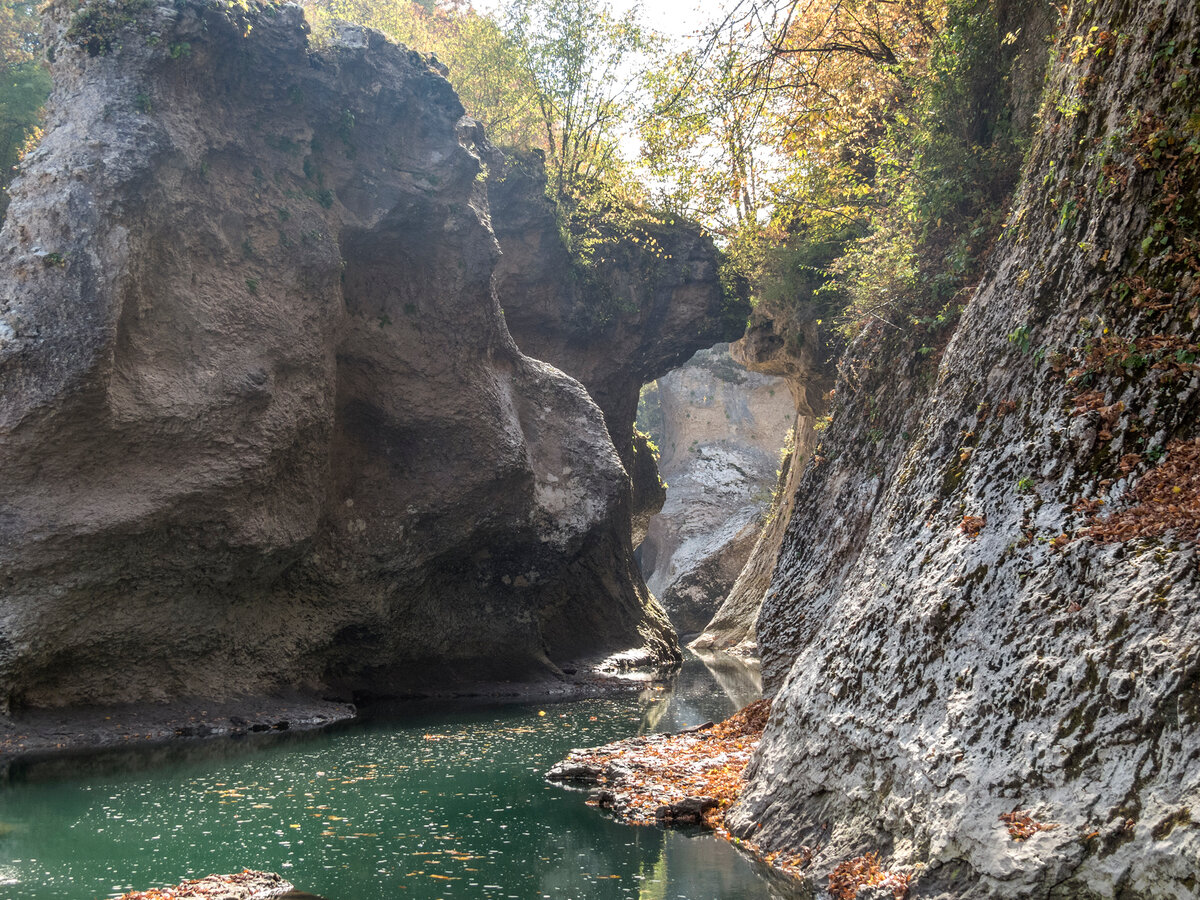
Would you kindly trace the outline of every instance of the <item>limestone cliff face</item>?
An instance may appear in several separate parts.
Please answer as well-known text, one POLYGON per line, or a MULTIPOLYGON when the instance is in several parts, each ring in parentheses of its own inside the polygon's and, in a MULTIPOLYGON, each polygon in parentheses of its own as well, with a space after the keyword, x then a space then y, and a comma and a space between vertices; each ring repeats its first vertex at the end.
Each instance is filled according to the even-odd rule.
POLYGON ((574 660, 638 646, 649 660, 675 656, 669 626, 643 590, 628 541, 629 484, 599 410, 576 381, 516 350, 490 287, 496 254, 478 156, 484 141, 441 74, 420 56, 363 29, 343 27, 330 48, 313 51, 298 8, 183 1, 175 5, 58 5, 47 34, 56 84, 45 138, 18 178, 0 242, 0 462, 0 707, 224 695, 287 685, 392 692, 488 679, 551 675, 574 660))
POLYGON ((797 415, 794 420, 791 446, 782 459, 770 506, 766 512, 763 526, 756 532, 753 544, 733 583, 699 635, 688 646, 697 651, 717 650, 754 657, 758 654, 757 623, 763 600, 772 578, 782 542, 795 505, 796 489, 815 442, 814 420, 811 416, 797 415))
POLYGON ((1195 219, 1200 188, 1200 11, 1192 0, 1081 2, 1070 5, 1055 47, 1046 103, 1006 236, 935 372, 896 335, 868 331, 848 352, 830 426, 800 482, 784 546, 758 625, 765 685, 776 701, 734 828, 771 849, 815 848, 810 870, 816 885, 841 860, 876 850, 890 867, 916 872, 912 896, 968 898, 1196 898, 1196 860, 1200 858, 1200 575, 1196 561, 1200 484, 1200 300, 1195 219))
POLYGON ((783 461, 770 509, 742 568, 702 633, 689 644, 696 650, 721 650, 753 655, 758 652, 757 621, 794 507, 797 485, 815 445, 817 419, 826 413, 835 375, 835 353, 833 336, 817 323, 814 306, 797 297, 787 310, 756 309, 744 336, 730 347, 733 360, 755 373, 780 378, 790 391, 794 412, 791 447, 783 461))
POLYGON ((661 423, 654 435, 660 446, 659 470, 669 487, 665 506, 651 521, 639 551, 642 573, 680 634, 695 634, 702 630, 727 595, 758 538, 776 481, 780 450, 795 415, 791 395, 784 380, 749 372, 733 361, 725 344, 696 354, 688 363, 656 381, 661 423))
POLYGON ((632 434, 641 387, 684 363, 699 350, 740 336, 750 309, 747 300, 724 289, 719 276, 720 254, 698 226, 682 221, 660 222, 647 219, 634 225, 638 240, 606 246, 588 272, 575 267, 563 242, 552 203, 545 197, 545 173, 537 154, 517 154, 493 166, 488 185, 494 228, 503 253, 496 270, 496 288, 508 327, 523 352, 554 365, 581 381, 602 410, 617 451, 634 481, 633 526, 635 546, 642 540, 650 517, 663 505, 664 495, 648 448, 632 434))

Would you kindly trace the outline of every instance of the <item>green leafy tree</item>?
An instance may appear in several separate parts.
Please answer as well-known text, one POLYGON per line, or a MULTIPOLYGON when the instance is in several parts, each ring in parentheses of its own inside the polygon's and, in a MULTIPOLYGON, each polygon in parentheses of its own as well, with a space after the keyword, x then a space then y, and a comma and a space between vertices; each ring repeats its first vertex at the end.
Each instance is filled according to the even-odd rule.
POLYGON ((656 200, 673 212, 703 218, 725 237, 760 220, 769 198, 771 180, 783 160, 771 147, 772 112, 767 94, 752 90, 745 47, 728 24, 707 48, 684 50, 647 76, 651 104, 640 124, 643 162, 660 183, 656 200))
POLYGON ((498 144, 523 149, 546 149, 541 118, 540 94, 525 65, 524 57, 517 43, 493 19, 475 11, 469 4, 455 0, 416 2, 409 0, 316 0, 305 10, 316 31, 328 27, 331 19, 343 19, 379 29, 394 40, 425 53, 433 53, 449 70, 449 77, 469 115, 483 123, 490 138, 498 144))
POLYGON ((613 181, 614 170, 620 168, 619 142, 624 125, 632 120, 638 86, 643 76, 641 56, 654 46, 653 38, 639 26, 636 7, 622 16, 616 16, 608 5, 597 0, 512 0, 505 15, 506 30, 520 48, 523 68, 538 90, 538 106, 548 154, 548 173, 554 195, 569 202, 576 202, 581 189, 593 190, 598 182, 613 181))
MULTIPOLYGON (((51 82, 49 74, 37 59, 40 49, 40 18, 34 5, 30 3, 0 2, 0 189, 6 189, 14 174, 15 167, 26 149, 40 137, 40 120, 41 110, 50 92, 51 82)), ((7 208, 7 190, 0 197, 0 212, 7 208)))
POLYGON ((936 328, 947 322, 979 276, 988 247, 996 239, 1021 158, 1020 141, 1009 126, 1005 81, 1012 63, 1016 38, 999 25, 1020 5, 1014 0, 747 0, 708 30, 702 44, 679 56, 652 80, 656 111, 643 128, 648 164, 665 184, 664 198, 669 207, 698 215, 725 238, 739 268, 779 319, 790 320, 789 302, 812 304, 850 335, 868 321, 884 322, 893 329, 936 328))

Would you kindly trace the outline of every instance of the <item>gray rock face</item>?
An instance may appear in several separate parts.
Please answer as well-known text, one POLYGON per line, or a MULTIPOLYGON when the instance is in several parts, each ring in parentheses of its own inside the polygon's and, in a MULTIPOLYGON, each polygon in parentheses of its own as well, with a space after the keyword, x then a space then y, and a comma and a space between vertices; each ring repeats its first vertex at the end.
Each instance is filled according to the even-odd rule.
POLYGON ((834 386, 835 362, 828 334, 812 316, 812 307, 797 301, 789 311, 777 310, 771 316, 760 306, 755 312, 744 336, 730 347, 733 359, 751 371, 781 378, 791 392, 795 412, 791 451, 783 461, 770 510, 741 571, 703 632, 689 644, 695 650, 724 650, 749 656, 757 653, 757 620, 778 558, 783 539, 794 508, 797 485, 816 444, 816 420, 827 412, 829 395, 834 386))
POLYGON ((688 644, 695 651, 718 650, 753 657, 758 653, 757 622, 766 592, 769 587, 786 530, 795 506, 795 498, 801 475, 815 445, 814 419, 808 415, 797 415, 794 423, 792 451, 782 460, 775 492, 763 527, 757 531, 755 541, 736 579, 700 635, 688 644))
POLYGON ((768 848, 818 847, 811 872, 817 886, 839 861, 872 850, 915 872, 914 896, 956 898, 1196 898, 1200 841, 1200 596, 1195 519, 1182 512, 1196 497, 1195 472, 1185 469, 1200 434, 1200 374, 1193 363, 1198 331, 1194 224, 1177 210, 1194 208, 1200 187, 1195 136, 1200 10, 1189 0, 1144 4, 1101 0, 1073 4, 1061 31, 1047 88, 1053 98, 1088 90, 1080 106, 1045 105, 1008 233, 931 381, 913 350, 881 332, 867 333, 850 350, 863 381, 838 385, 833 423, 823 438, 822 461, 808 465, 759 624, 764 677, 774 710, 734 823, 768 848), (1103 544, 1086 536, 1099 498, 1114 523, 1134 514, 1176 525, 1103 544), (1161 503, 1139 501, 1146 484, 1173 470, 1179 479, 1161 503), (1071 52, 1087 40, 1097 41, 1083 57, 1071 52), (870 396, 880 401, 874 422, 867 411, 870 396))
POLYGON ((633 478, 633 544, 641 543, 650 517, 661 508, 665 498, 649 449, 632 435, 641 387, 683 364, 697 351, 740 336, 750 309, 747 299, 726 292, 719 277, 720 253, 698 225, 682 221, 660 222, 647 219, 631 225, 633 239, 606 244, 588 271, 574 266, 562 239, 552 203, 545 196, 545 175, 538 155, 516 154, 494 167, 488 186, 495 231, 503 253, 496 271, 496 287, 508 327, 523 352, 557 366, 581 382, 600 407, 621 460, 633 478))
POLYGON ((669 487, 664 508, 652 519, 639 551, 642 571, 652 592, 660 600, 680 635, 700 632, 729 592, 759 536, 777 477, 779 454, 794 413, 791 395, 784 380, 749 372, 731 360, 727 345, 697 353, 687 364, 657 380, 657 396, 662 415, 659 468, 669 487))
POLYGON ((48 36, 56 82, 45 138, 18 179, 0 242, 0 462, 0 707, 228 695, 286 685, 388 692, 477 680, 552 675, 568 661, 636 647, 652 660, 676 656, 670 628, 639 582, 628 539, 629 484, 598 409, 578 382, 515 349, 490 286, 496 253, 478 155, 485 141, 440 73, 421 57, 368 30, 346 27, 328 50, 312 51, 298 7, 237 7, 199 0, 170 6, 126 5, 109 17, 58 6, 48 36))

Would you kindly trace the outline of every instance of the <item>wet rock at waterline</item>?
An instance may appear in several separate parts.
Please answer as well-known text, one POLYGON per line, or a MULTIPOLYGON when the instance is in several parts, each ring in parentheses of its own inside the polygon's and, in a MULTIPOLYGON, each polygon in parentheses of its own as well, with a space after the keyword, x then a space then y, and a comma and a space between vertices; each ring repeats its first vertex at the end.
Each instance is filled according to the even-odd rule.
POLYGON ((933 898, 1195 898, 1200 850, 1200 573, 1197 551, 1200 430, 1195 226, 1180 222, 1170 203, 1193 211, 1200 186, 1196 133, 1195 59, 1200 50, 1200 8, 1190 0, 1146 4, 1082 0, 1071 5, 1061 25, 1047 84, 1048 96, 1005 236, 939 364, 926 360, 898 329, 868 328, 851 347, 819 456, 804 471, 779 560, 757 625, 765 684, 775 703, 742 800, 730 815, 731 830, 784 853, 810 848, 809 878, 820 887, 838 864, 874 850, 914 877, 912 895, 933 898), (1090 93, 1078 112, 1054 102, 1085 83, 1090 93), (1073 56, 1073 48, 1099 38, 1116 51, 1073 56))
POLYGON ((516 153, 491 171, 488 188, 493 225, 503 253, 496 271, 497 291, 507 326, 523 352, 553 364, 582 382, 600 407, 617 450, 633 481, 633 538, 635 546, 642 541, 650 517, 661 508, 665 498, 651 451, 634 433, 640 387, 684 364, 696 351, 741 336, 750 307, 744 295, 723 285, 719 271, 721 257, 712 240, 697 225, 675 218, 635 217, 618 231, 608 226, 592 267, 582 270, 565 248, 553 205, 546 197, 543 164, 539 154, 516 153))
POLYGON ((725 344, 697 353, 687 364, 658 379, 653 389, 646 389, 646 405, 657 405, 658 415, 647 416, 647 425, 661 452, 659 468, 669 488, 666 504, 652 520, 638 553, 643 576, 682 636, 702 631, 731 589, 760 534, 778 476, 781 449, 795 416, 791 393, 783 380, 749 372, 732 360, 725 344))
POLYGON ((643 661, 677 660, 674 637, 637 574, 628 537, 630 485, 598 409, 578 382, 516 350, 490 287, 496 258, 479 158, 486 144, 436 65, 366 29, 342 26, 328 49, 311 50, 299 8, 196 2, 128 6, 128 16, 92 16, 63 2, 52 8, 47 40, 55 81, 44 138, 15 183, 3 233, 0 313, 0 707, 231 696, 289 686, 321 691, 392 693, 485 680, 559 677, 561 665, 631 649, 643 661))

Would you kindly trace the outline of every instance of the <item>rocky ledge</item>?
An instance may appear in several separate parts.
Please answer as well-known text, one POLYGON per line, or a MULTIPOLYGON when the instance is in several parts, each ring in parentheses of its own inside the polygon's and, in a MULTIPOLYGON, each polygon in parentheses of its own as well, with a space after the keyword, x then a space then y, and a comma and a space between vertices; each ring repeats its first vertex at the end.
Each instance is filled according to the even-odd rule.
POLYGON ((758 743, 770 709, 770 701, 758 700, 719 724, 710 722, 673 734, 655 734, 618 741, 596 748, 572 750, 566 759, 555 765, 545 776, 552 782, 592 788, 587 803, 612 812, 624 822, 634 825, 704 825, 723 833, 723 812, 738 795, 744 782, 743 773, 758 743))
POLYGON ((0 720, 0 775, 13 759, 54 757, 84 751, 130 748, 189 739, 314 730, 355 718, 356 710, 353 705, 302 697, 281 695, 219 701, 195 698, 170 704, 129 704, 100 707, 62 707, 27 711, 9 720, 0 720))

